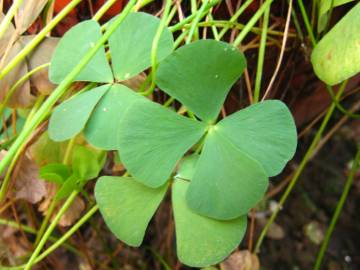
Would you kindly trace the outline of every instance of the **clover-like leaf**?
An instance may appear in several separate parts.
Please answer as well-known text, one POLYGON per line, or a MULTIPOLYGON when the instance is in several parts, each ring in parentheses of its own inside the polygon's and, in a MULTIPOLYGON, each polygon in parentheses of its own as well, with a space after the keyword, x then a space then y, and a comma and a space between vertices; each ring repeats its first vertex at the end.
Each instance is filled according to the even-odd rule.
POLYGON ((263 196, 268 186, 268 181, 266 173, 261 165, 255 160, 246 154, 239 151, 226 137, 222 136, 215 126, 209 130, 207 135, 202 153, 197 163, 195 172, 186 196, 189 207, 194 211, 199 214, 221 220, 230 220, 246 214, 263 196))
POLYGON ((330 85, 335 85, 357 74, 360 70, 360 3, 358 3, 325 35, 315 47, 311 56, 311 60, 315 73, 321 80, 330 85))
POLYGON ((123 85, 119 84, 113 84, 110 88, 97 104, 88 121, 84 130, 85 137, 89 143, 99 148, 106 150, 113 150, 117 149, 118 143, 118 135, 120 132, 120 127, 119 123, 127 109, 137 100, 142 99, 142 97, 130 89, 123 85))
POLYGON ((107 225, 116 236, 130 246, 138 246, 142 243, 147 226, 163 198, 167 189, 167 184, 155 189, 147 187, 131 178, 123 177, 102 176, 97 182, 95 188, 95 196, 101 213, 107 225))
MULTIPOLYGON (((109 44, 115 78, 120 81, 128 79, 138 74, 142 71, 148 68, 151 64, 151 51, 153 40, 161 21, 157 17, 141 12, 135 12, 129 14, 123 22, 109 38, 109 44)), ((173 48, 173 38, 171 33, 168 28, 165 28, 161 35, 157 50, 157 60, 160 61, 172 52, 173 48)))
POLYGON ((57 141, 61 141, 69 139, 78 134, 84 127, 92 112, 94 108, 101 98, 109 88, 109 85, 104 85, 78 95, 67 100, 56 107, 50 118, 49 125, 49 136, 52 140, 57 141))
POLYGON ((75 190, 79 188, 79 184, 82 179, 75 173, 74 173, 68 177, 61 186, 56 195, 54 199, 58 201, 67 197, 75 190))
MULTIPOLYGON (((49 70, 49 77, 52 82, 58 84, 71 72, 90 49, 95 46, 95 43, 99 41, 101 37, 101 29, 99 24, 93 20, 88 20, 80 23, 71 28, 62 38, 56 48, 53 56, 51 60, 51 64, 49 70)), ((113 82, 113 77, 109 63, 107 61, 104 48, 100 48, 85 67, 81 71, 75 78, 75 81, 106 82, 113 82)))
POLYGON ((240 151, 251 157, 262 165, 268 176, 274 176, 281 172, 286 164, 293 156, 295 152, 297 144, 297 140, 296 127, 292 116, 286 105, 280 101, 276 100, 269 100, 255 104, 239 111, 225 118, 216 125, 216 130, 230 140, 236 147, 240 151))
POLYGON ((56 183, 60 185, 63 184, 66 179, 70 176, 71 172, 70 167, 64 164, 60 163, 50 163, 40 168, 39 172, 40 178, 47 181, 56 183))
POLYGON ((179 179, 188 180, 188 181, 192 179, 195 171, 197 162, 199 158, 199 155, 195 153, 182 159, 179 165, 179 169, 178 169, 177 173, 174 178, 179 179))
POLYGON ((127 169, 137 180, 150 187, 158 187, 162 185, 166 182, 179 159, 199 140, 206 130, 206 125, 200 122, 179 115, 174 112, 155 103, 144 99, 144 101, 134 103, 127 112, 121 123, 119 137, 119 150, 121 157, 123 163, 127 169))
POLYGON ((211 40, 200 40, 182 47, 175 51, 160 63, 157 71, 156 80, 157 85, 164 91, 179 101, 203 120, 208 121, 216 120, 227 94, 232 86, 242 73, 246 66, 246 60, 243 54, 235 47, 227 43, 211 40))
POLYGON ((172 189, 172 199, 174 212, 176 233, 177 254, 181 262, 192 267, 203 267, 218 263, 228 256, 239 244, 245 234, 247 221, 247 217, 243 216, 229 221, 222 221, 209 218, 197 214, 188 208, 185 198, 189 183, 181 180, 175 180, 172 189))

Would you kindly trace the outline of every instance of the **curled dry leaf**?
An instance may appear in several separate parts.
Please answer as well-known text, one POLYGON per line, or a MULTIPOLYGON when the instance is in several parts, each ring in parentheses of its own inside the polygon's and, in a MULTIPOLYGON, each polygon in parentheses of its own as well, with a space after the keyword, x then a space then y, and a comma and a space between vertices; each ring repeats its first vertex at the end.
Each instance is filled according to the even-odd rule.
POLYGON ((243 251, 239 251, 235 252, 231 255, 222 263, 221 264, 221 269, 226 270, 258 270, 260 269, 260 265, 258 257, 247 250, 241 250, 243 251))
MULTIPOLYGON (((2 38, 0 38, 0 56, 2 56, 7 46, 10 39, 15 32, 15 29, 12 23, 11 23, 8 28, 4 34, 2 38)), ((4 15, 1 11, 0 13, 0 23, 3 20, 4 16, 4 15)))
MULTIPOLYGON (((7 93, 11 88, 20 78, 26 74, 28 70, 27 65, 25 61, 21 61, 18 65, 9 72, 4 78, 0 80, 0 101, 2 101, 7 93)), ((30 85, 29 81, 27 81, 20 86, 19 86, 10 99, 7 104, 8 106, 13 108, 22 107, 27 107, 31 105, 34 99, 34 98, 31 94, 30 89, 30 85)), ((20 52, 23 47, 21 42, 16 42, 12 47, 7 55, 5 59, 1 59, 0 61, 4 61, 4 67, 20 52)))
MULTIPOLYGON (((28 69, 31 70, 42 65, 50 62, 52 55, 57 44, 60 38, 48 37, 42 41, 31 53, 27 58, 28 60, 28 69)), ((44 95, 49 95, 56 86, 49 81, 48 76, 48 67, 39 71, 32 75, 30 79, 31 85, 35 87, 37 91, 44 95)), ((30 42, 35 36, 30 35, 28 36, 23 36, 19 39, 24 46, 30 42)))
POLYGON ((15 23, 17 30, 20 34, 24 33, 31 25, 36 19, 39 15, 45 6, 48 1, 49 0, 26 0, 21 4, 19 8, 17 13, 15 15, 15 23))
POLYGON ((39 171, 37 166, 34 161, 33 161, 26 155, 25 155, 18 166, 20 166, 18 171, 16 175, 15 190, 16 188, 15 196, 19 199, 24 199, 29 202, 35 204, 41 200, 47 195, 47 191, 45 186, 45 182, 39 178, 39 171))

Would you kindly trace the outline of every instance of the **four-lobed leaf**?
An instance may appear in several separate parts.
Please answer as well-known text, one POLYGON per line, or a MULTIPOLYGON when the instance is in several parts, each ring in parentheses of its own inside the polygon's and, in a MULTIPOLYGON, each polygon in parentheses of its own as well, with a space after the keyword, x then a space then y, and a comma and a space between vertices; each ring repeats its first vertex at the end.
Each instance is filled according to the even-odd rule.
POLYGON ((213 40, 200 40, 182 47, 175 51, 160 63, 157 71, 156 80, 157 85, 164 91, 178 100, 190 110, 203 120, 209 122, 216 120, 227 95, 232 86, 242 73, 246 66, 246 60, 243 54, 235 47, 227 43, 213 40))
POLYGON ((97 182, 95 188, 95 196, 101 213, 107 225, 114 234, 128 245, 137 247, 142 243, 147 226, 163 198, 167 189, 167 184, 164 185, 158 188, 150 188, 136 181, 132 178, 122 177, 102 176, 97 182))
POLYGON ((57 141, 63 141, 71 138, 78 134, 83 129, 91 114, 94 108, 101 98, 106 92, 109 89, 110 85, 104 85, 78 95, 67 100, 55 108, 50 118, 49 125, 49 136, 52 140, 57 141))

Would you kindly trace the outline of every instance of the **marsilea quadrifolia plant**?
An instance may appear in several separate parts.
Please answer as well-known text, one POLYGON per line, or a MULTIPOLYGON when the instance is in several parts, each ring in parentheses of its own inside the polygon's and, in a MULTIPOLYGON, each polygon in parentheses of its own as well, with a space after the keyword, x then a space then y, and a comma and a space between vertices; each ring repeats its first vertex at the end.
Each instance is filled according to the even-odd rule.
MULTIPOLYGON (((176 229, 177 254, 180 260, 187 265, 201 267, 217 263, 230 254, 240 243, 246 230, 247 212, 261 200, 268 186, 268 177, 278 175, 294 154, 297 142, 296 130, 293 119, 286 105, 276 100, 269 100, 252 105, 218 121, 218 116, 224 101, 231 87, 240 77, 246 65, 245 56, 235 47, 223 42, 212 40, 198 40, 173 51, 174 44, 171 32, 167 29, 162 33, 157 50, 158 65, 155 82, 158 87, 186 107, 195 116, 189 118, 150 100, 121 83, 125 80, 130 79, 151 66, 151 53, 152 43, 160 21, 156 17, 143 13, 131 13, 109 39, 108 48, 111 64, 107 61, 105 49, 100 50, 76 78, 79 81, 98 82, 100 86, 79 94, 56 107, 50 119, 49 134, 54 141, 68 140, 81 132, 90 144, 103 150, 117 150, 129 176, 125 177, 103 176, 98 179, 95 190, 95 197, 107 225, 119 239, 132 246, 139 246, 143 240, 147 225, 170 187, 172 191, 172 203, 176 229)), ((49 75, 52 82, 59 83, 86 52, 101 36, 101 27, 94 21, 89 20, 76 25, 61 39, 52 58, 49 75)))

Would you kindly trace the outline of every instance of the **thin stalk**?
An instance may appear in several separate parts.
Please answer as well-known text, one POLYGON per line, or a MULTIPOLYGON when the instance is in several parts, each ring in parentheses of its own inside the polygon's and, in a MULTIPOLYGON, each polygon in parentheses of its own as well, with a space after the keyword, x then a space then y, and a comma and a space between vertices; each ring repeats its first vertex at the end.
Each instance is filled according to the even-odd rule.
MULTIPOLYGON (((29 226, 22 224, 18 224, 17 222, 9 220, 1 219, 0 220, 0 225, 8 226, 17 229, 22 230, 27 233, 34 234, 34 235, 37 234, 37 230, 29 226)), ((74 247, 66 243, 64 243, 63 246, 70 251, 77 255, 81 255, 78 250, 74 247)), ((56 243, 59 239, 55 237, 51 236, 47 239, 51 242, 56 243)), ((0 269, 2 269, 2 267, 0 264, 0 269)))
POLYGON ((197 25, 201 19, 201 17, 204 12, 205 11, 209 0, 204 0, 204 1, 193 21, 190 28, 188 38, 187 36, 186 44, 188 44, 192 41, 192 37, 195 36, 195 38, 198 38, 197 25))
POLYGON ((256 23, 260 18, 266 10, 271 4, 273 0, 266 0, 263 4, 256 12, 244 27, 233 43, 234 46, 239 46, 240 44, 246 36, 251 30, 256 23))
POLYGON ((261 37, 258 56, 257 69, 255 81, 255 85, 254 92, 253 102, 256 103, 259 101, 260 92, 262 76, 263 72, 263 68, 265 53, 266 44, 268 27, 269 21, 270 7, 269 5, 264 14, 264 18, 263 23, 261 37))
POLYGON ((156 71, 158 64, 157 56, 158 46, 161 36, 166 26, 171 6, 171 0, 166 0, 165 7, 159 26, 155 35, 152 43, 151 54, 151 62, 152 66, 151 73, 152 74, 151 79, 151 83, 150 88, 143 93, 144 95, 148 95, 152 93, 155 88, 156 71))
POLYGON ((52 199, 49 207, 47 210, 45 217, 42 222, 38 231, 36 235, 35 244, 34 244, 35 246, 38 245, 40 240, 44 233, 50 219, 54 211, 56 206, 57 206, 57 202, 53 197, 52 199))
POLYGON ((22 4, 23 0, 13 0, 13 4, 12 5, 6 14, 2 21, 0 25, 0 38, 2 38, 9 27, 11 23, 11 22, 15 15, 17 11, 21 4, 22 4))
MULTIPOLYGON (((254 0, 247 0, 244 4, 240 6, 240 7, 230 19, 229 22, 230 23, 232 24, 232 23, 236 22, 236 21, 238 18, 246 9, 254 0)), ((230 28, 230 25, 229 23, 229 26, 225 26, 220 32, 219 35, 219 39, 221 39, 226 33, 230 28)))
MULTIPOLYGON (((201 11, 200 12, 200 9, 198 13, 197 0, 192 0, 190 1, 191 5, 191 13, 194 14, 198 14, 194 17, 196 18, 201 11)), ((193 33, 196 39, 198 39, 199 35, 197 27, 194 29, 194 33, 193 33)))
POLYGON ((49 66, 49 63, 45 63, 45 64, 39 66, 33 69, 20 78, 10 89, 6 94, 3 100, 0 105, 0 115, 2 115, 3 111, 7 104, 9 100, 18 88, 20 86, 26 81, 35 73, 49 66))
POLYGON ((314 34, 307 14, 302 0, 298 0, 298 4, 304 21, 305 27, 309 35, 311 43, 312 43, 313 47, 315 47, 316 43, 316 39, 314 34))
POLYGON ((57 16, 38 33, 20 52, 0 71, 0 80, 4 78, 4 76, 8 74, 11 70, 23 60, 46 36, 68 13, 77 5, 82 1, 80 0, 72 0, 64 9, 59 12, 57 16))
MULTIPOLYGON (((310 146, 306 152, 298 168, 295 172, 287 188, 281 198, 276 208, 270 217, 262 231, 257 241, 255 249, 255 253, 258 253, 260 251, 260 247, 271 225, 274 221, 283 205, 290 194, 301 174, 312 156, 315 149, 336 107, 334 102, 332 103, 327 112, 322 122, 320 127, 315 136, 310 146)), ((346 80, 341 86, 336 96, 336 99, 339 100, 345 89, 347 82, 346 80)))
MULTIPOLYGON (((183 26, 187 24, 193 20, 197 15, 200 12, 198 11, 195 13, 190 15, 183 20, 173 26, 169 27, 169 30, 172 32, 179 31, 177 30, 182 30, 183 26)), ((209 2, 204 11, 201 15, 201 19, 202 18, 207 15, 208 11, 214 6, 220 2, 220 0, 215 0, 210 2, 209 2)))
POLYGON ((39 242, 39 243, 31 255, 30 259, 29 260, 24 269, 25 270, 30 270, 32 267, 34 263, 36 258, 47 241, 53 231, 56 227, 58 223, 61 218, 69 208, 75 199, 78 193, 78 191, 73 191, 59 210, 59 211, 54 218, 50 225, 47 229, 39 242))
POLYGON ((101 6, 101 7, 92 18, 93 20, 97 21, 101 20, 100 19, 117 0, 107 0, 109 1, 105 1, 107 2, 101 6))
MULTIPOLYGON (((38 256, 34 261, 34 264, 38 263, 48 256, 50 254, 59 247, 73 235, 77 230, 95 214, 98 210, 98 206, 96 205, 95 205, 78 221, 72 226, 70 230, 69 230, 60 238, 52 245, 38 256)), ((8 267, 3 267, 0 269, 5 270, 23 270, 26 265, 18 265, 20 266, 8 267)))
POLYGON ((0 165, 0 174, 2 173, 15 155, 18 150, 23 146, 26 141, 28 137, 43 120, 56 102, 66 91, 74 79, 87 64, 92 58, 95 54, 103 45, 122 22, 135 4, 137 0, 130 0, 127 5, 123 11, 115 20, 109 27, 99 40, 94 47, 90 49, 77 65, 65 78, 52 93, 40 108, 29 123, 21 132, 8 151, 5 157, 1 160, 0 165))
POLYGON ((326 252, 331 236, 334 230, 336 224, 342 211, 343 207, 348 195, 353 182, 353 180, 359 166, 360 158, 360 148, 359 146, 354 160, 352 166, 350 173, 347 179, 341 196, 338 202, 334 213, 331 220, 329 227, 326 232, 324 240, 321 245, 320 250, 317 256, 314 268, 312 269, 316 270, 319 270, 321 266, 325 252, 326 252))

